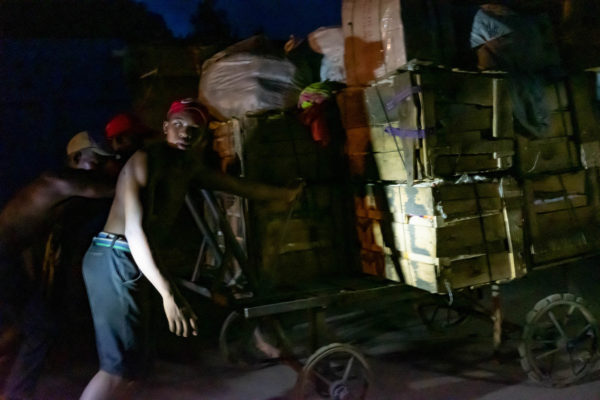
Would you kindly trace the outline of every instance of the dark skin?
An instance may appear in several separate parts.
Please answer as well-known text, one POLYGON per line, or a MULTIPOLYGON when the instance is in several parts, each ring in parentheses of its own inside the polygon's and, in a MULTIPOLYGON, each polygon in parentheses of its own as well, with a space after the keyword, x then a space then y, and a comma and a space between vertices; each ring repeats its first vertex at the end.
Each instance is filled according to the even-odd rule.
POLYGON ((97 198, 112 197, 114 190, 114 183, 100 180, 92 172, 81 170, 67 169, 57 173, 45 173, 23 188, 14 195, 0 212, 0 240, 14 250, 24 249, 31 245, 34 241, 46 232, 52 215, 52 209, 66 199, 76 196, 91 198, 97 198))

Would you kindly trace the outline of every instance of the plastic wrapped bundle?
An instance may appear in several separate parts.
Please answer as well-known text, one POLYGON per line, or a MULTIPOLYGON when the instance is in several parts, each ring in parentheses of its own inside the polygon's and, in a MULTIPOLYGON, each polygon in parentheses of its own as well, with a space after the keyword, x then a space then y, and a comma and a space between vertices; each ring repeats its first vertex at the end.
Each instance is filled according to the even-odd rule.
POLYGON ((301 90, 294 82, 294 77, 297 71, 296 66, 290 61, 280 58, 243 52, 224 56, 219 54, 219 60, 211 59, 204 64, 199 90, 199 96, 204 104, 208 106, 213 114, 222 120, 227 120, 235 116, 241 116, 249 112, 295 107, 301 90))
POLYGON ((321 27, 309 34, 308 39, 311 48, 316 52, 323 55, 320 72, 321 81, 328 81, 346 82, 346 74, 344 64, 344 35, 341 27, 321 27))

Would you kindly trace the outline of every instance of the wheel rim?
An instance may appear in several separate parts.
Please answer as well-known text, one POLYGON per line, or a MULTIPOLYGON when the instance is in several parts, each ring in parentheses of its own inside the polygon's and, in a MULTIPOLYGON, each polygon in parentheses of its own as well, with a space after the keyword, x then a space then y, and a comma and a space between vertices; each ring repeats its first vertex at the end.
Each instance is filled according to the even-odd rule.
POLYGON ((299 374, 295 392, 295 399, 300 400, 328 398, 334 400, 344 400, 365 399, 369 387, 371 383, 371 374, 369 366, 363 356, 354 347, 343 344, 333 344, 321 348, 311 355, 299 374))
POLYGON ((219 346, 221 355, 226 362, 240 366, 249 366, 257 363, 261 359, 257 351, 254 347, 253 337, 252 335, 257 325, 255 321, 249 321, 236 311, 232 311, 228 316, 223 323, 219 337, 219 346))
POLYGON ((523 340, 519 348, 522 366, 532 379, 540 382, 557 386, 564 386, 575 382, 588 374, 595 361, 598 347, 598 328, 596 320, 587 308, 585 303, 582 299, 570 294, 555 294, 541 300, 527 316, 527 321, 523 334, 523 340))

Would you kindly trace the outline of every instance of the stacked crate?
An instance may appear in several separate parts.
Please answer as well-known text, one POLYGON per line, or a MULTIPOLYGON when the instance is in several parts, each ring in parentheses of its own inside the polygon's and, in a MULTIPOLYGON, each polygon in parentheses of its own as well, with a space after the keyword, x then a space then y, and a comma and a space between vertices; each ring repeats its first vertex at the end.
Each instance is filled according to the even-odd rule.
POLYGON ((528 177, 523 183, 526 200, 527 216, 531 244, 530 248, 533 264, 539 265, 591 252, 595 250, 599 244, 600 232, 598 225, 598 189, 597 185, 598 175, 596 169, 585 170, 580 168, 574 172, 543 174, 528 177))
POLYGON ((521 277, 526 271, 521 223, 521 191, 515 180, 509 177, 504 177, 498 181, 459 184, 448 182, 443 183, 425 182, 415 185, 401 184, 386 184, 385 188, 392 218, 394 245, 401 255, 401 270, 406 283, 432 292, 444 292, 452 288, 462 288, 521 277))
POLYGON ((449 177, 469 173, 504 171, 510 168, 513 162, 514 148, 512 116, 507 83, 501 76, 451 71, 435 68, 424 68, 411 71, 402 71, 374 83, 364 92, 369 116, 369 132, 372 144, 372 149, 381 180, 408 181, 449 177))
POLYGON ((518 155, 517 172, 522 175, 532 175, 544 173, 551 173, 580 168, 580 162, 574 132, 574 115, 569 99, 566 80, 560 80, 545 85, 541 102, 545 103, 549 111, 548 127, 541 138, 532 138, 517 131, 518 155))
MULTIPOLYGON (((600 243, 598 205, 598 175, 596 157, 593 147, 597 140, 597 130, 588 115, 590 111, 585 99, 586 95, 583 86, 570 91, 569 86, 570 81, 561 80, 546 85, 543 100, 549 107, 551 117, 549 127, 544 138, 531 139, 517 133, 518 143, 518 155, 517 172, 522 176, 527 216, 531 258, 534 266, 541 265, 582 255, 595 251, 600 243)), ((588 103, 592 97, 588 95, 588 103)))
MULTIPOLYGON (((327 148, 314 141, 308 128, 300 123, 296 115, 291 112, 275 111, 246 115, 224 123, 213 141, 215 148, 229 142, 229 150, 221 152, 223 159, 239 159, 241 175, 254 181, 280 186, 292 184, 300 177, 308 183, 301 197, 290 210, 284 205, 257 201, 248 201, 246 209, 242 213, 247 223, 246 245, 251 265, 256 268, 260 292, 298 286, 321 277, 338 273, 346 264, 344 248, 346 234, 342 188, 339 184, 344 170, 339 159, 340 152, 336 139, 327 148)), ((340 131, 333 123, 329 126, 334 136, 340 131)), ((235 212, 228 209, 228 216, 235 212)))
POLYGON ((503 75, 462 72, 418 66, 414 69, 399 71, 364 88, 354 87, 345 90, 338 98, 347 135, 346 155, 355 184, 356 223, 363 271, 406 283, 433 292, 444 292, 448 290, 515 278, 526 273, 522 225, 522 192, 520 186, 507 174, 514 162, 515 145, 511 106, 507 84, 503 75), (465 183, 457 183, 464 174, 478 176, 475 184, 472 177, 465 183))

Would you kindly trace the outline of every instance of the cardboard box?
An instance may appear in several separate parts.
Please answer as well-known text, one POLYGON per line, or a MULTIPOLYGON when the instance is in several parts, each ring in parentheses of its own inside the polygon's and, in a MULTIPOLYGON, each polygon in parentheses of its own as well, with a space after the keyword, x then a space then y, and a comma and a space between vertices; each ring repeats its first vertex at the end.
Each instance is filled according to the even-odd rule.
POLYGON ((453 65, 455 55, 454 32, 452 17, 452 9, 449 1, 441 0, 424 2, 419 0, 342 0, 342 24, 345 40, 344 61, 348 85, 365 85, 378 78, 397 69, 413 59, 429 60, 444 65, 453 65))

